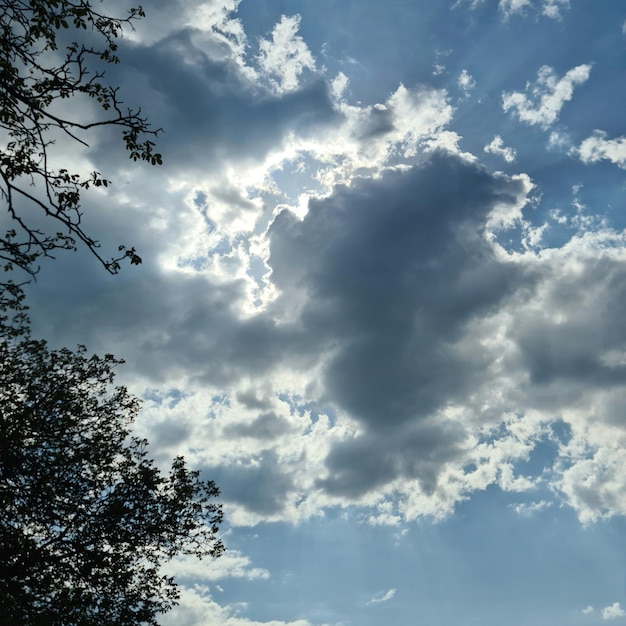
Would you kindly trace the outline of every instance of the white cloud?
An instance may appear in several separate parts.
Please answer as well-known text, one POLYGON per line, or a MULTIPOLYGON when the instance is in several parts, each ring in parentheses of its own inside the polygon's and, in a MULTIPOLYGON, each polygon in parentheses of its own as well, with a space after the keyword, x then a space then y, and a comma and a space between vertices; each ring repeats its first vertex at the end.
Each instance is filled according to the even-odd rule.
POLYGON ((557 121, 563 105, 572 98, 574 87, 583 83, 589 79, 591 64, 584 64, 569 70, 560 80, 553 69, 548 66, 543 66, 539 69, 536 84, 526 84, 526 93, 518 92, 502 93, 503 111, 513 110, 522 122, 532 125, 539 125, 545 129, 557 121))
POLYGON ((393 588, 385 592, 381 592, 369 600, 366 604, 371 605, 383 603, 387 602, 392 599, 395 595, 397 590, 393 588))
POLYGON ((315 70, 315 61, 303 38, 297 34, 300 24, 300 15, 290 17, 283 15, 280 21, 275 25, 271 35, 271 39, 263 39, 259 42, 260 52, 258 63, 263 72, 267 75, 278 93, 283 93, 295 90, 299 85, 299 78, 304 70, 315 70))
POLYGON ((251 567, 251 560, 235 549, 228 549, 219 559, 209 560, 199 560, 193 557, 178 557, 168 562, 162 571, 177 578, 183 578, 187 580, 206 581, 214 581, 232 578, 251 580, 267 579, 271 576, 266 569, 251 567))
POLYGON ((534 514, 552 506, 551 502, 544 500, 540 500, 542 501, 527 503, 520 503, 509 505, 517 514, 528 517, 534 514))
POLYGON ((261 621, 252 620, 240 615, 247 607, 246 603, 241 603, 222 606, 215 602, 211 596, 209 588, 202 586, 190 587, 181 587, 180 604, 164 615, 159 618, 159 623, 163 626, 312 626, 309 621, 302 619, 286 622, 277 620, 261 621))
POLYGON ((548 143, 548 149, 558 151, 567 151, 571 146, 571 141, 568 135, 565 133, 557 131, 551 131, 549 136, 548 143))
POLYGON ((605 620, 611 620, 623 617, 626 613, 621 607, 619 602, 614 602, 613 604, 602 609, 602 618, 605 620))
POLYGON ((572 465, 563 469, 560 482, 555 484, 569 505, 575 509, 581 522, 590 523, 616 515, 626 515, 626 502, 622 495, 626 488, 626 479, 622 474, 623 465, 626 460, 626 454, 619 445, 624 442, 623 433, 617 429, 597 426, 598 430, 603 431, 599 438, 583 430, 563 451, 564 462, 567 463, 568 457, 572 465), (611 436, 616 440, 617 445, 610 445, 611 436))
POLYGON ((542 9, 542 14, 552 19, 561 19, 562 15, 562 11, 569 9, 570 5, 569 0, 545 0, 542 9))
POLYGON ((586 615, 590 614, 594 612, 594 610, 593 606, 589 605, 588 606, 582 609, 581 612, 586 615))
POLYGON ((613 139, 607 139, 606 133, 595 129, 594 133, 583 141, 577 151, 580 158, 584 163, 588 163, 597 162, 601 160, 608 160, 615 164, 622 169, 626 169, 626 137, 620 137, 613 139))
POLYGON ((476 82, 466 69, 463 69, 459 75, 457 81, 459 87, 466 95, 476 86, 476 82))
POLYGON ((331 92, 336 99, 339 99, 343 97, 348 86, 349 80, 343 72, 339 72, 335 79, 331 81, 330 86, 331 92))
POLYGON ((532 6, 532 0, 500 0, 499 4, 499 8, 502 13, 507 17, 513 14, 518 13, 523 13, 525 9, 532 6))
POLYGON ((513 148, 505 147, 501 136, 496 135, 490 143, 484 146, 484 152, 500 156, 508 163, 514 162, 516 157, 516 152, 513 148))

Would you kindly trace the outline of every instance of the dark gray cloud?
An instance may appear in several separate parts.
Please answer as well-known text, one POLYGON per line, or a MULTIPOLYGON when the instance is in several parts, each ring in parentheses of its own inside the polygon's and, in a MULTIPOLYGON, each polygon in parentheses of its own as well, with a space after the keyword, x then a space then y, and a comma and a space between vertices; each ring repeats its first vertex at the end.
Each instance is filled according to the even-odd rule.
MULTIPOLYGON (((110 72, 112 80, 119 85, 128 105, 140 105, 155 127, 164 129, 158 140, 158 149, 166 156, 166 170, 179 172, 200 171, 238 161, 261 159, 270 149, 275 149, 291 131, 303 137, 312 136, 322 126, 339 123, 342 117, 332 106, 327 82, 318 76, 313 76, 297 90, 280 95, 272 94, 246 75, 233 57, 211 58, 201 47, 202 40, 196 40, 194 29, 186 28, 148 45, 127 42, 120 51, 124 62, 110 72)), ((103 139, 93 152, 93 156, 98 162, 114 168, 110 157, 120 151, 111 149, 119 138, 112 134, 109 140, 103 139)))
POLYGON ((626 344, 626 320, 623 313, 626 296, 626 267, 622 259, 604 255, 588 259, 574 272, 564 272, 562 267, 547 267, 545 276, 532 296, 543 305, 540 309, 521 311, 516 323, 509 334, 519 347, 521 357, 531 383, 538 388, 555 385, 563 389, 577 387, 580 394, 595 388, 609 388, 626 384, 626 367, 620 355, 626 344))
POLYGON ((393 121, 393 112, 387 108, 378 108, 374 107, 367 112, 358 129, 358 135, 359 139, 367 139, 383 135, 393 130, 394 126, 393 121))
MULTIPOLYGON (((264 380, 277 366, 287 366, 296 371, 326 360, 321 371, 321 391, 309 400, 330 403, 361 423, 362 436, 331 451, 326 464, 329 476, 318 484, 329 493, 354 497, 401 477, 418 480, 425 491, 434 490, 441 467, 462 449, 460 432, 435 418, 448 404, 461 401, 484 382, 492 356, 468 335, 468 325, 496 310, 528 279, 517 265, 498 260, 484 235, 485 221, 496 204, 515 204, 523 192, 522 182, 493 177, 479 167, 452 156, 437 154, 421 165, 406 171, 389 171, 377 179, 357 180, 349 187, 338 187, 327 199, 311 201, 308 214, 302 221, 286 211, 277 216, 269 231, 272 280, 284 293, 267 311, 243 319, 237 314, 246 292, 243 281, 215 283, 201 276, 154 273, 150 280, 116 283, 114 289, 99 289, 65 316, 51 316, 46 336, 74 335, 82 319, 88 320, 82 339, 95 350, 123 353, 131 370, 160 383, 178 375, 217 387, 264 380), (278 322, 275 315, 297 289, 304 292, 303 308, 290 322, 278 322)), ((292 485, 269 460, 260 465, 223 468, 220 475, 236 501, 256 512, 276 511, 292 485), (269 484, 275 479, 283 495, 269 495, 269 484)), ((256 395, 241 396, 243 404, 262 413, 252 422, 227 425, 224 435, 270 440, 289 430, 288 423, 262 407, 256 395)))
POLYGON ((240 422, 229 424, 223 428, 223 433, 226 437, 233 438, 251 438, 261 440, 272 440, 277 438, 286 433, 290 432, 292 428, 288 420, 277 415, 273 412, 269 412, 260 415, 251 422, 246 423, 240 422))
MULTIPOLYGON (((37 316, 37 328, 55 343, 70 344, 82 341, 95 351, 123 354, 127 362, 125 369, 162 384, 177 374, 218 386, 232 383, 245 376, 262 376, 283 360, 297 360, 300 353, 309 353, 314 339, 291 327, 281 328, 269 317, 258 316, 243 320, 238 319, 235 309, 243 296, 243 285, 239 281, 217 284, 200 276, 186 275, 155 275, 152 279, 109 284, 109 289, 94 290, 82 300, 76 299, 74 309, 63 316, 37 316)), ((63 310, 67 294, 62 291, 43 294, 34 290, 34 295, 45 295, 47 309, 63 310)))
POLYGON ((241 505, 251 512, 262 515, 272 515, 280 512, 286 503, 288 496, 294 489, 293 479, 280 465, 275 452, 267 451, 253 462, 246 464, 231 464, 227 466, 207 467, 202 471, 220 486, 222 500, 227 503, 236 503, 241 505))
POLYGON ((426 493, 434 490, 440 469, 459 453, 463 434, 444 424, 419 424, 482 383, 489 362, 476 344, 471 352, 459 345, 467 336, 467 323, 494 310, 526 280, 519 270, 498 260, 484 236, 485 221, 496 204, 515 204, 522 190, 519 182, 496 179, 481 168, 451 156, 435 155, 428 163, 404 172, 387 172, 381 179, 356 181, 349 187, 337 188, 330 198, 310 203, 308 215, 301 222, 287 211, 279 216, 270 230, 273 280, 288 292, 295 285, 309 294, 300 319, 309 333, 335 347, 335 353, 325 370, 324 381, 326 396, 365 426, 365 435, 334 447, 326 461, 330 477, 317 483, 331 494, 355 497, 401 477, 418 480, 426 493))
POLYGON ((499 262, 483 235, 485 220, 496 203, 514 203, 521 190, 518 182, 497 180, 482 169, 450 156, 436 155, 430 162, 406 172, 387 173, 379 180, 355 181, 350 188, 338 188, 329 199, 311 202, 309 213, 302 222, 286 211, 278 217, 271 229, 271 263, 274 281, 288 292, 294 285, 307 290, 308 299, 300 318, 308 332, 335 346, 335 355, 326 369, 324 383, 329 397, 370 429, 384 431, 408 420, 423 418, 468 391, 485 365, 480 352, 461 351, 458 344, 465 336, 467 324, 478 316, 485 315, 515 291, 523 277, 513 265, 499 262))
POLYGON ((330 494, 351 498, 357 498, 374 489, 385 485, 398 478, 417 480, 425 493, 432 494, 436 489, 439 474, 447 462, 457 460, 465 449, 467 437, 459 425, 444 422, 426 425, 422 424, 389 430, 389 433, 371 433, 335 446, 329 455, 326 462, 329 474, 327 478, 318 480, 317 484, 330 494))

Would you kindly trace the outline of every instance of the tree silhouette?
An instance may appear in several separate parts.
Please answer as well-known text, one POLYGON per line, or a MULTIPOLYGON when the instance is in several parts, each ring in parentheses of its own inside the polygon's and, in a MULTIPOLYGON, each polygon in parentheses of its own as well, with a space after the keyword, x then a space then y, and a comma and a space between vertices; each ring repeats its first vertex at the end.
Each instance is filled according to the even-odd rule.
POLYGON ((3 626, 84 626, 156 624, 156 616, 170 609, 179 597, 174 580, 162 574, 159 567, 178 554, 219 557, 224 547, 216 535, 222 516, 221 506, 213 501, 220 492, 212 481, 201 481, 198 473, 187 469, 182 457, 175 458, 168 473, 164 475, 147 456, 147 441, 131 435, 130 427, 140 403, 122 387, 113 387, 114 367, 121 362, 110 356, 88 356, 84 348, 55 350, 32 338, 19 287, 11 290, 1 292, 0 321, 0 621, 3 626))

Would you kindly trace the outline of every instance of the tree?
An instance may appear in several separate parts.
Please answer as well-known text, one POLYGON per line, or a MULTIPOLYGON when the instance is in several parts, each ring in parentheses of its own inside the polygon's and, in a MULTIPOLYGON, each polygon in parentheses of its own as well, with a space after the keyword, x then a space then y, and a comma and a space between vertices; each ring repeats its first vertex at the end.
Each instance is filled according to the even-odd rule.
POLYGON ((119 62, 117 41, 144 13, 141 7, 131 8, 125 18, 113 17, 97 11, 89 0, 0 0, 0 198, 12 219, 12 228, 0 234, 0 263, 7 269, 20 267, 33 277, 38 270, 37 259, 43 256, 52 256, 56 249, 74 249, 82 242, 110 273, 117 273, 124 258, 136 265, 142 261, 134 249, 120 244, 117 256, 108 259, 100 254, 98 241, 84 230, 82 223, 81 193, 91 187, 106 187, 110 183, 96 171, 87 176, 71 172, 56 164, 55 141, 62 137, 86 146, 88 131, 101 127, 118 127, 132 159, 161 164, 161 155, 155 152, 152 138, 158 134, 141 114, 141 110, 123 107, 117 88, 104 82, 104 67, 119 62), (64 113, 68 101, 96 104, 82 109, 101 111, 96 117, 72 118, 64 113), (45 217, 46 227, 42 226, 40 216, 45 217))
POLYGON ((178 554, 218 557, 224 549, 216 534, 222 518, 221 506, 213 501, 219 492, 213 481, 201 481, 198 472, 188 470, 182 457, 175 458, 168 474, 161 473, 147 455, 147 441, 131 435, 130 427, 140 404, 124 387, 113 387, 114 367, 121 362, 110 356, 87 356, 85 348, 54 350, 31 336, 20 289, 13 287, 12 292, 3 291, 0 309, 0 623, 4 626, 121 626, 156 623, 155 617, 175 605, 179 593, 173 579, 160 573, 160 566, 178 554))

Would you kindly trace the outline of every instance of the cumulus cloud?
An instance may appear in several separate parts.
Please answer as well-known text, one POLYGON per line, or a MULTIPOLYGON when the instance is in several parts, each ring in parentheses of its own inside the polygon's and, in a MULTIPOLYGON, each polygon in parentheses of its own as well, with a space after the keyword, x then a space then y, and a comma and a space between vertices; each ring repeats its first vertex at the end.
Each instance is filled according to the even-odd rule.
POLYGON ((555 457, 545 460, 554 492, 586 522, 625 512, 622 448, 626 442, 619 409, 626 397, 626 377, 621 349, 626 345, 626 326, 621 322, 626 271, 619 234, 582 233, 561 249, 519 253, 499 247, 494 229, 520 222, 531 185, 526 178, 492 174, 459 156, 434 152, 414 167, 392 168, 338 187, 325 197, 308 199, 302 215, 285 207, 268 223, 266 269, 275 293, 261 308, 248 308, 248 282, 238 278, 209 278, 210 272, 163 269, 147 281, 128 280, 86 295, 67 311, 62 289, 47 300, 47 316, 38 324, 52 340, 70 344, 78 336, 95 350, 124 354, 131 382, 138 389, 166 383, 181 390, 150 399, 143 417, 171 453, 181 453, 220 485, 231 523, 248 525, 263 519, 302 519, 319 513, 325 506, 359 503, 379 522, 449 514, 461 499, 492 484, 513 492, 534 488, 534 479, 518 474, 516 462, 526 460, 539 441, 551 436, 549 424, 558 418, 568 425, 569 439, 555 439, 555 457))
POLYGON ((462 425, 446 419, 442 411, 479 384, 484 365, 479 352, 464 343, 466 323, 487 312, 510 293, 516 271, 515 267, 497 262, 486 239, 476 236, 495 204, 514 204, 525 188, 516 181, 494 178, 455 157, 434 156, 429 164, 405 173, 390 173, 378 181, 357 181, 349 188, 338 188, 328 199, 312 202, 307 215, 302 222, 286 211, 277 217, 270 231, 272 277, 286 299, 297 289, 305 291, 305 302, 299 316, 321 347, 327 342, 334 347, 326 365, 323 378, 325 396, 360 423, 364 433, 335 447, 327 459, 328 476, 317 482, 330 494, 355 498, 400 479, 418 482, 426 493, 433 493, 445 464, 463 458, 468 441, 462 425), (470 203, 456 195, 473 189, 470 203), (435 215, 426 208, 431 206, 439 207, 435 215))
POLYGON ((528 83, 526 87, 526 93, 520 92, 502 93, 503 111, 513 111, 517 116, 519 120, 530 125, 538 125, 545 129, 557 121, 561 110, 565 103, 572 99, 574 87, 582 84, 588 80, 591 68, 591 64, 582 64, 568 71, 563 77, 559 78, 552 68, 545 65, 540 68, 535 85, 528 83))
MULTIPOLYGON (((84 261, 58 259, 32 297, 44 300, 36 327, 56 344, 86 343, 93 350, 125 356, 125 382, 147 398, 140 428, 160 447, 163 458, 180 453, 220 485, 231 523, 240 526, 266 520, 302 520, 333 506, 361 505, 371 523, 393 524, 427 515, 442 518, 472 492, 493 485, 515 493, 535 488, 537 479, 518 470, 540 442, 550 439, 556 452, 545 464, 550 488, 586 522, 626 511, 622 476, 624 429, 618 408, 625 400, 623 236, 609 231, 580 232, 563 248, 507 247, 508 229, 519 228, 530 240, 538 235, 524 219, 533 184, 526 175, 491 174, 458 148, 461 137, 449 127, 455 113, 445 89, 400 85, 373 104, 350 102, 346 75, 327 81, 297 33, 298 18, 281 18, 256 60, 245 57, 244 37, 223 4, 213 3, 221 24, 216 30, 189 10, 160 37, 133 40, 124 51, 130 63, 118 70, 131 90, 146 90, 168 129, 164 151, 172 156, 156 178, 117 162, 104 137, 88 154, 96 166, 121 182, 91 202, 85 218, 106 243, 122 234, 141 249, 146 265, 120 277, 114 286, 84 261), (558 419, 568 426, 569 439, 556 438, 549 427, 558 419)), ((587 64, 558 79, 549 68, 542 69, 536 85, 504 99, 523 122, 552 125, 574 86, 587 79, 587 64)), ((581 159, 614 158, 622 143, 594 134, 596 145, 581 144, 581 159)), ((514 155, 497 134, 484 150, 507 158, 514 155)))
POLYGON ((512 148, 504 146, 503 138, 497 134, 490 143, 484 146, 484 152, 494 154, 502 157, 507 163, 511 163, 515 161, 516 151, 512 148))
POLYGON ((584 163, 591 163, 603 160, 607 160, 615 164, 622 169, 626 169, 626 137, 620 137, 613 139, 607 139, 607 133, 596 129, 593 134, 582 142, 577 151, 580 158, 584 163))
POLYGON ((611 620, 623 617, 626 613, 621 607, 619 602, 612 603, 613 604, 602 609, 602 616, 603 620, 611 620))

